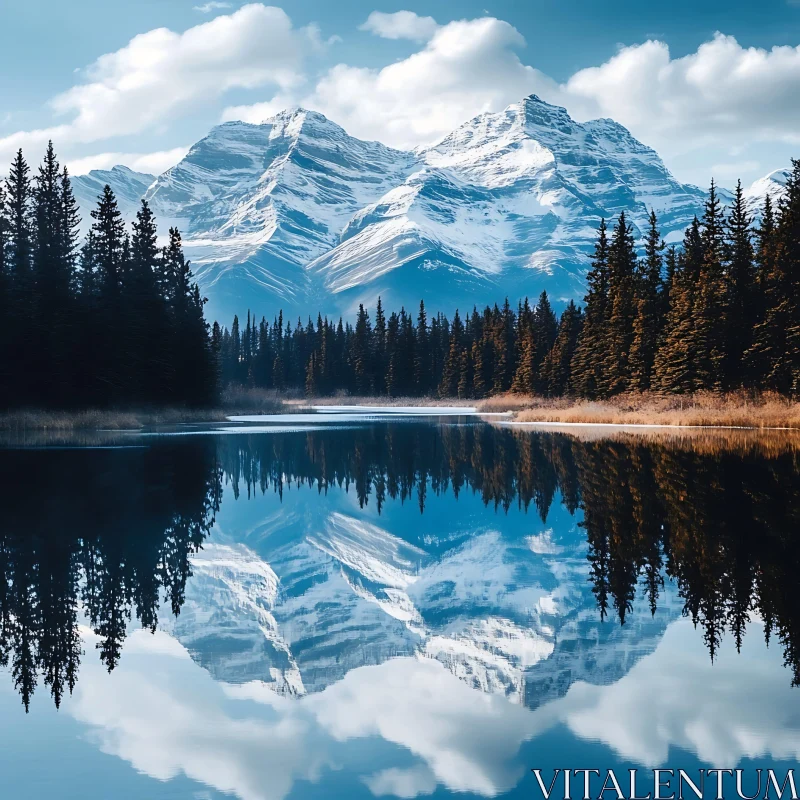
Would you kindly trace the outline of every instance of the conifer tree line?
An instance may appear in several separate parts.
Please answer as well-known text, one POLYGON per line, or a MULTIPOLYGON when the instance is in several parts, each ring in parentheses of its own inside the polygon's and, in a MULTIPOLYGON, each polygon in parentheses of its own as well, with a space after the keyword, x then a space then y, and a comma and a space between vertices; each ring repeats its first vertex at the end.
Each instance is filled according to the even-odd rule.
POLYGON ((373 317, 361 306, 354 324, 321 317, 292 325, 280 314, 272 322, 247 315, 244 327, 236 316, 229 331, 215 324, 212 339, 219 354, 222 383, 305 391, 309 396, 345 391, 355 394, 402 395, 479 398, 510 391, 528 394, 604 398, 628 391, 687 393, 697 391, 770 390, 796 398, 800 393, 800 161, 794 161, 785 196, 775 208, 767 196, 758 226, 749 216, 740 181, 730 208, 724 210, 713 181, 701 216, 688 227, 681 246, 666 246, 652 211, 639 256, 632 226, 623 212, 609 230, 604 220, 599 227, 583 310, 570 301, 558 319, 544 291, 533 305, 527 299, 515 308, 506 302, 449 319, 441 313, 429 317, 423 301, 415 315, 403 309, 387 315, 379 297, 373 317))
POLYGON ((111 188, 107 185, 91 213, 93 223, 85 241, 80 242, 78 208, 66 167, 60 167, 51 142, 40 167, 33 174, 20 149, 0 190, 0 407, 102 407, 138 404, 208 404, 216 399, 217 379, 208 326, 203 317, 203 301, 183 253, 180 232, 172 227, 166 247, 158 246, 156 219, 144 200, 128 232, 111 188))

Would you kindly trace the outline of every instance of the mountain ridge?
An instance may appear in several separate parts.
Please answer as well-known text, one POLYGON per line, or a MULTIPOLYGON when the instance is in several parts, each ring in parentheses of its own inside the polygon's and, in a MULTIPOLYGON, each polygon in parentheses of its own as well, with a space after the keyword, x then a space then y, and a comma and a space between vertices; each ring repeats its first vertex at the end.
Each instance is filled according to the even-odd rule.
MULTIPOLYGON (((624 211, 640 234, 654 208, 667 241, 678 242, 694 215, 701 213, 705 191, 675 179, 654 150, 635 139, 625 127, 608 118, 578 124, 565 110, 531 95, 499 112, 487 112, 469 120, 433 145, 406 152, 355 138, 321 113, 301 108, 287 109, 257 124, 234 121, 215 126, 177 165, 156 178, 127 170, 96 172, 77 179, 81 206, 102 178, 110 178, 126 218, 135 212, 137 190, 150 202, 162 228, 177 224, 202 291, 209 299, 208 316, 225 322, 248 307, 269 316, 282 308, 286 315, 317 313, 353 315, 360 302, 372 307, 380 294, 385 306, 414 308, 422 297, 431 310, 452 311, 508 296, 513 300, 547 290, 557 305, 581 297, 597 226, 624 211)), ((764 193, 780 194, 780 169, 748 188, 748 201, 754 210, 764 193)))

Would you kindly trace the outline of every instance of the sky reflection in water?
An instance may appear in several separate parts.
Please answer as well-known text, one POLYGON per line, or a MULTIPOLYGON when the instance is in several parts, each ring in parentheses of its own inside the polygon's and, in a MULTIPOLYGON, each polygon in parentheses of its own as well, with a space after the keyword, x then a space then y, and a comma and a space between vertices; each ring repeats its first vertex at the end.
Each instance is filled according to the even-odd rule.
POLYGON ((417 796, 463 792, 478 796, 534 796, 530 767, 773 766, 800 758, 800 727, 794 638, 798 469, 796 446, 698 440, 666 445, 638 440, 590 441, 476 425, 425 423, 370 424, 356 430, 153 439, 147 449, 2 451, 3 490, 4 647, 9 664, 0 686, 0 767, 13 797, 215 797, 222 792, 243 798, 417 796), (34 692, 28 717, 19 701, 34 692))

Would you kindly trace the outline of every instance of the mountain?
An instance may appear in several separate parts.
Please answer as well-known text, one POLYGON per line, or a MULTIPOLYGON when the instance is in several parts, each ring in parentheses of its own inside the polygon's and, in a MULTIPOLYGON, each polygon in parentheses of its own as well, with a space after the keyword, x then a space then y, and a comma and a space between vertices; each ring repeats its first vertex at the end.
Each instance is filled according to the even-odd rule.
POLYGON ((179 164, 158 178, 145 195, 158 215, 176 220, 184 232, 185 244, 200 284, 212 303, 212 309, 225 308, 227 318, 249 306, 269 314, 280 307, 309 312, 316 309, 317 298, 306 265, 335 246, 344 227, 356 212, 404 179, 415 162, 414 155, 348 136, 344 130, 316 112, 297 110, 280 113, 260 125, 237 122, 223 124, 194 146, 179 164))
POLYGON ((778 169, 755 181, 744 193, 746 199, 748 211, 754 216, 759 217, 763 209, 765 199, 768 194, 775 209, 778 203, 785 194, 787 182, 790 176, 790 169, 778 169))
POLYGON ((343 498, 325 497, 326 512, 312 513, 303 498, 286 495, 280 512, 264 517, 249 531, 231 538, 219 531, 194 559, 181 616, 165 624, 214 679, 228 683, 262 682, 281 694, 319 693, 357 667, 379 664, 398 656, 437 660, 470 686, 533 708, 565 694, 574 681, 608 685, 627 673, 636 661, 654 650, 669 622, 680 616, 680 604, 673 588, 666 585, 655 617, 644 604, 637 604, 623 625, 601 619, 587 576, 586 539, 564 508, 552 509, 549 525, 532 535, 530 520, 504 520, 503 533, 492 527, 459 526, 459 515, 415 544, 379 524, 354 516, 343 498))
POLYGON ((71 177, 71 181, 76 199, 82 210, 81 230, 83 234, 91 227, 92 219, 89 212, 96 206, 98 198, 102 193, 105 185, 110 185, 116 196, 119 208, 127 222, 132 220, 140 204, 142 198, 151 184, 156 180, 156 176, 137 172, 119 164, 110 170, 93 170, 84 175, 71 177))
POLYGON ((435 146, 417 151, 421 165, 405 182, 356 214, 342 232, 340 244, 308 266, 309 273, 346 308, 358 302, 373 302, 380 293, 391 308, 401 302, 414 308, 422 286, 427 304, 435 308, 464 306, 547 290, 556 300, 583 296, 583 278, 601 217, 612 218, 625 211, 639 230, 644 230, 651 207, 659 214, 663 231, 669 240, 677 238, 702 207, 704 192, 676 181, 653 150, 639 143, 624 127, 606 118, 579 125, 562 108, 550 105, 533 95, 499 113, 482 114, 460 127, 435 146))
POLYGON ((373 306, 379 294, 387 307, 415 308, 422 296, 433 311, 535 295, 545 288, 557 302, 584 295, 584 278, 599 221, 625 211, 640 233, 654 208, 667 241, 678 241, 694 215, 701 212, 705 192, 675 180, 655 151, 639 142, 622 126, 608 118, 578 124, 565 111, 533 95, 499 112, 476 116, 433 146, 407 153, 353 137, 321 114, 303 109, 286 110, 258 125, 232 121, 214 128, 180 163, 154 180, 121 168, 80 178, 80 202, 106 178, 127 204, 143 193, 156 211, 161 228, 177 223, 203 293, 209 298, 208 315, 226 322, 250 308, 269 317, 282 307, 290 317, 317 312, 352 315, 360 302, 373 306))

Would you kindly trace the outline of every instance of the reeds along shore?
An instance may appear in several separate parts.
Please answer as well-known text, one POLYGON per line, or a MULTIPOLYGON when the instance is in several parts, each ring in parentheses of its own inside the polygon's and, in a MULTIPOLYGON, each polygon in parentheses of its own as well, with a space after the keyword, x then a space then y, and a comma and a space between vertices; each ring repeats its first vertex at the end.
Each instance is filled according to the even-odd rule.
POLYGON ((698 426, 769 429, 792 428, 800 429, 800 404, 775 393, 753 394, 744 392, 724 394, 703 392, 686 395, 675 395, 651 393, 627 393, 601 401, 591 401, 574 398, 550 399, 530 396, 506 395, 490 398, 481 402, 478 407, 480 411, 513 411, 516 422, 536 422, 641 425, 698 426))

